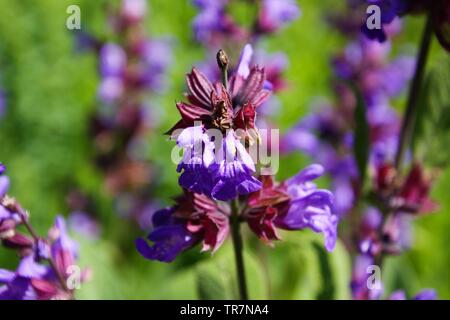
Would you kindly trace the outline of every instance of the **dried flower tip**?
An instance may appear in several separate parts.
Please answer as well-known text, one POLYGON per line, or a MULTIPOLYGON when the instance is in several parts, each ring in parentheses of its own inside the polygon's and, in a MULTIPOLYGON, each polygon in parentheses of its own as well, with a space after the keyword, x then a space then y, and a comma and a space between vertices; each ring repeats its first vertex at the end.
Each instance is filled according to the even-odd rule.
POLYGON ((0 204, 2 205, 9 210, 13 212, 14 212, 18 211, 16 210, 18 205, 16 199, 7 195, 6 195, 1 199, 0 204))
POLYGON ((228 56, 227 55, 224 50, 220 49, 217 54, 217 62, 220 68, 221 69, 223 70, 228 68, 229 60, 228 56))
POLYGON ((0 239, 2 239, 2 240, 10 238, 14 236, 15 234, 15 230, 13 229, 8 229, 8 230, 1 232, 0 233, 0 239))

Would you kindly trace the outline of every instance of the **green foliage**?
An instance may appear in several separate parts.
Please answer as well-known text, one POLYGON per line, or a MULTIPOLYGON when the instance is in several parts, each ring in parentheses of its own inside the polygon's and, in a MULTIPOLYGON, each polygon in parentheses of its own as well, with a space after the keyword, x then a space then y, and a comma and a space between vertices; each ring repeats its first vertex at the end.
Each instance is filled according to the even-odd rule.
MULTIPOLYGON (((119 1, 63 0, 0 0, 0 83, 7 93, 8 107, 6 117, 0 120, 0 160, 7 165, 12 182, 11 194, 17 197, 31 212, 31 219, 41 234, 48 229, 57 213, 69 214, 65 199, 69 189, 77 185, 93 197, 103 230, 101 238, 94 242, 80 238, 80 265, 92 268, 92 280, 84 284, 77 294, 80 299, 158 299, 235 298, 237 294, 233 254, 229 240, 216 254, 200 253, 198 247, 183 255, 173 265, 144 260, 135 250, 133 240, 145 234, 129 224, 114 211, 113 200, 104 193, 101 175, 93 165, 88 127, 90 116, 95 109, 98 80, 96 56, 92 53, 77 53, 74 47, 74 34, 65 28, 66 9, 69 4, 80 4, 82 29, 106 40, 112 36, 107 26, 106 6, 116 5, 119 1)), ((245 258, 250 295, 254 299, 349 299, 350 257, 340 241, 332 254, 323 250, 322 236, 307 231, 283 233, 284 241, 276 242, 274 250, 262 244, 249 233, 245 243, 245 258)), ((331 96, 329 57, 343 42, 343 38, 328 28, 324 12, 341 5, 331 0, 317 1, 300 1, 303 17, 278 34, 265 41, 263 46, 271 52, 283 50, 291 62, 286 74, 290 88, 280 95, 282 109, 274 118, 274 123, 284 131, 309 111, 308 105, 318 96, 331 96)), ((179 193, 175 165, 168 161, 173 144, 162 135, 179 117, 173 102, 183 99, 184 75, 191 67, 204 59, 204 50, 193 41, 190 26, 195 10, 189 1, 149 0, 150 8, 146 31, 153 35, 170 37, 174 45, 174 62, 170 72, 170 87, 164 94, 149 101, 160 116, 160 126, 148 137, 149 157, 155 164, 155 195, 161 202, 170 203, 172 198, 179 193)), ((422 218, 416 223, 414 249, 406 255, 389 259, 383 272, 387 290, 405 288, 411 296, 423 287, 436 287, 441 298, 450 298, 449 255, 450 201, 448 196, 450 172, 447 168, 439 178, 433 192, 433 197, 441 206, 438 213, 422 218)), ((430 60, 436 61, 438 76, 430 81, 423 126, 420 155, 435 164, 446 164, 448 157, 448 91, 448 57, 436 60, 436 45, 430 60)), ((281 160, 280 177, 285 178, 297 172, 309 162, 305 155, 295 154, 281 160)), ((417 42, 416 26, 421 22, 412 17, 406 23, 406 29, 394 51, 400 51, 410 41, 417 42)), ((0 248, 0 267, 15 268, 18 258, 9 251, 0 248)), ((242 3, 233 13, 244 23, 248 8, 242 3)), ((366 142, 364 126, 359 138, 366 142)))
POLYGON ((425 163, 433 167, 439 167, 443 168, 450 164, 450 153, 441 151, 446 150, 450 147, 450 59, 448 55, 445 55, 436 60, 431 69, 427 77, 421 100, 421 106, 417 121, 417 129, 415 139, 415 143, 418 156, 423 159, 425 163))

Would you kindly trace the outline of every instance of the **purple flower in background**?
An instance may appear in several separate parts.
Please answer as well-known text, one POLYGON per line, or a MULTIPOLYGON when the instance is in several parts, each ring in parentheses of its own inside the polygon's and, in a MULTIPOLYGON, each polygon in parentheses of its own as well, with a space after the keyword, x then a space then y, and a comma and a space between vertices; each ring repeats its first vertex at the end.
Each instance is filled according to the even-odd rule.
POLYGON ((172 55, 171 44, 168 39, 155 39, 143 41, 138 47, 138 51, 141 58, 140 69, 140 78, 139 82, 146 88, 155 92, 162 93, 167 86, 166 81, 166 72, 172 62, 172 55))
POLYGON ((405 292, 401 290, 398 290, 394 292, 389 296, 389 300, 407 300, 406 294, 405 292))
POLYGON ((199 42, 207 43, 211 41, 214 33, 219 32, 223 32, 226 30, 227 20, 228 19, 225 14, 225 7, 229 0, 194 0, 193 4, 198 7, 200 11, 192 23, 195 37, 199 42))
POLYGON ((123 19, 129 23, 137 23, 143 19, 147 13, 147 1, 145 0, 122 0, 121 14, 123 18, 123 19))
MULTIPOLYGON (((433 289, 424 289, 415 296, 414 296, 412 300, 436 300, 437 298, 437 294, 435 290, 433 289)), ((398 290, 394 292, 389 296, 389 300, 407 300, 406 294, 403 290, 398 290)))
POLYGON ((424 289, 416 295, 413 299, 416 300, 435 300, 438 298, 437 295, 436 291, 433 289, 424 289))
POLYGON ((375 208, 369 207, 364 214, 359 229, 359 234, 360 238, 359 241, 358 246, 360 253, 373 257, 378 256, 382 252, 383 248, 382 240, 379 236, 379 231, 382 225, 383 221, 383 217, 380 211, 375 208))
POLYGON ((388 66, 381 70, 384 85, 383 89, 389 97, 393 97, 397 96, 403 92, 413 75, 415 68, 415 58, 408 56, 401 56, 392 61, 388 66))
POLYGON ((100 227, 98 223, 90 216, 87 213, 79 211, 75 211, 70 214, 68 221, 68 224, 73 231, 89 239, 94 240, 98 239, 100 235, 100 227))
POLYGON ((127 59, 125 52, 120 46, 112 43, 106 43, 100 50, 100 72, 102 79, 100 86, 98 90, 98 94, 101 100, 107 103, 111 103, 114 102, 122 96, 124 90, 127 59))
POLYGON ((101 100, 106 103, 113 103, 118 101, 129 87, 135 89, 137 88, 151 90, 155 92, 162 92, 166 86, 166 73, 168 68, 172 62, 171 45, 168 39, 143 39, 138 41, 134 48, 130 59, 122 47, 114 43, 106 43, 101 47, 99 56, 100 74, 102 78, 98 91, 98 95, 101 100))
POLYGON ((292 129, 283 136, 281 144, 282 152, 291 152, 298 150, 310 155, 315 161, 321 164, 325 168, 325 172, 333 178, 332 183, 332 191, 335 196, 334 207, 334 212, 339 216, 345 215, 354 204, 355 195, 354 186, 354 182, 358 176, 356 164, 353 157, 349 154, 343 154, 342 150, 346 150, 351 151, 352 141, 351 136, 340 134, 341 118, 333 108, 329 107, 322 107, 320 111, 305 117, 292 129), (337 152, 334 146, 340 139, 343 144, 341 152, 337 152))
POLYGON ((126 70, 127 58, 125 51, 121 47, 116 44, 112 43, 106 43, 100 50, 100 74, 104 77, 108 77, 113 76, 120 77, 124 76, 126 70))
POLYGON ((281 28, 292 21, 297 19, 300 15, 300 10, 295 0, 263 0, 258 22, 258 27, 260 31, 269 33, 274 32, 281 28))

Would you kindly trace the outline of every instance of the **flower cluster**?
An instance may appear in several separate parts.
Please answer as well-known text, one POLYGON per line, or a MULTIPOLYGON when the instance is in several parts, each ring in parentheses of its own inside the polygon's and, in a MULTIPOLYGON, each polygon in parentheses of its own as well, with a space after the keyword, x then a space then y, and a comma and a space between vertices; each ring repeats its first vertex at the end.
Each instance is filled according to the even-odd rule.
MULTIPOLYGON (((320 176, 323 172, 323 168, 319 165, 311 165, 290 179, 281 183, 275 183, 270 176, 263 177, 263 186, 261 190, 251 194, 246 200, 246 209, 241 212, 240 218, 247 223, 250 229, 264 242, 269 244, 273 241, 282 239, 277 230, 298 230, 309 229, 324 235, 326 250, 333 251, 336 242, 338 218, 333 213, 333 195, 328 190, 318 189, 312 181, 320 176)), ((212 199, 203 194, 195 193, 185 190, 184 195, 176 199, 176 204, 172 207, 163 209, 155 212, 152 219, 153 229, 146 239, 140 239, 136 240, 136 246, 141 255, 148 259, 169 262, 173 261, 178 254, 201 242, 202 250, 215 252, 229 235, 231 208, 226 204, 212 199), (154 244, 150 246, 147 240, 154 244)))
POLYGON ((229 7, 233 4, 234 0, 193 0, 193 4, 199 9, 199 13, 195 18, 192 24, 196 40, 213 47, 221 44, 225 41, 231 40, 237 42, 248 41, 253 37, 276 32, 290 22, 298 18, 300 14, 300 11, 295 0, 262 0, 259 7, 256 0, 251 4, 258 7, 258 12, 252 28, 246 28, 237 24, 233 18, 228 12, 229 7))
MULTIPOLYGON (((150 194, 150 184, 153 179, 153 169, 148 160, 145 138, 156 124, 158 110, 149 106, 150 98, 162 93, 167 86, 166 80, 167 70, 172 61, 170 39, 154 39, 146 37, 143 23, 147 13, 147 2, 143 0, 123 0, 120 7, 112 12, 110 19, 114 32, 117 36, 117 41, 88 41, 96 43, 95 47, 98 49, 99 69, 101 80, 98 90, 98 97, 101 102, 93 118, 91 126, 96 155, 96 162, 99 168, 105 175, 105 185, 108 192, 117 198, 120 214, 138 221, 147 207, 150 194)), ((79 212, 89 212, 89 208, 83 204, 87 198, 75 190, 71 196, 72 209, 79 212)))
POLYGON ((26 300, 37 299, 41 300, 56 299, 74 299, 74 291, 82 281, 87 280, 88 274, 86 270, 81 271, 76 264, 78 257, 77 243, 68 236, 64 219, 60 215, 56 218, 54 226, 50 229, 46 238, 39 237, 30 225, 28 213, 24 210, 16 200, 6 195, 9 184, 7 176, 3 175, 5 168, 0 163, 0 239, 4 247, 16 250, 20 258, 19 265, 15 271, 0 269, 0 299, 17 300, 26 300), (29 235, 23 233, 18 229, 24 227, 29 235), (73 273, 80 271, 78 275, 73 273))
POLYGON ((231 77, 228 89, 221 83, 217 82, 213 84, 199 71, 194 68, 187 76, 188 91, 187 95, 189 103, 176 103, 182 118, 169 132, 184 152, 184 156, 178 167, 178 171, 182 172, 179 182, 181 186, 193 192, 203 193, 217 200, 227 201, 233 199, 239 194, 247 194, 261 189, 261 183, 252 176, 255 171, 255 165, 252 159, 245 149, 245 142, 255 143, 258 138, 257 128, 255 126, 256 109, 270 96, 271 92, 264 88, 265 76, 265 70, 256 66, 250 69, 246 60, 244 51, 236 74, 231 77))
MULTIPOLYGON (((408 56, 401 56, 389 62, 390 42, 381 43, 359 36, 357 40, 349 44, 345 50, 333 59, 333 65, 337 80, 334 84, 338 100, 335 106, 326 104, 319 106, 320 110, 305 118, 285 135, 282 143, 284 152, 291 152, 295 150, 301 150, 309 154, 319 162, 323 163, 328 172, 333 178, 334 191, 338 199, 336 205, 338 214, 344 215, 352 208, 359 188, 357 166, 353 156, 355 121, 354 116, 357 100, 353 89, 345 83, 354 83, 361 93, 366 107, 366 116, 369 127, 370 143, 370 157, 369 165, 374 172, 379 165, 393 160, 397 149, 400 127, 400 119, 390 104, 390 99, 401 94, 406 87, 414 69, 414 59, 408 56)), ((399 27, 391 25, 391 33, 399 27)))
POLYGON ((385 254, 394 255, 399 254, 411 246, 411 235, 410 226, 411 220, 414 216, 426 214, 436 210, 438 205, 429 198, 429 193, 432 183, 432 177, 425 173, 423 168, 420 164, 416 163, 412 165, 408 175, 404 179, 400 179, 397 175, 395 168, 391 165, 385 165, 378 168, 374 185, 374 196, 376 201, 383 212, 389 212, 385 219, 379 209, 373 208, 369 208, 364 215, 360 225, 358 245, 359 252, 368 256, 376 258, 385 254))
POLYGON ((351 286, 354 299, 379 299, 383 293, 383 288, 368 289, 367 283, 370 273, 366 269, 373 265, 379 265, 385 255, 400 254, 411 245, 411 218, 416 215, 433 211, 437 206, 428 198, 432 180, 420 163, 413 163, 408 174, 404 176, 398 172, 393 164, 399 151, 399 142, 402 124, 400 118, 390 104, 391 99, 400 95, 406 87, 413 75, 416 67, 415 59, 407 56, 402 56, 390 61, 391 40, 401 29, 401 21, 389 16, 389 10, 397 10, 401 1, 379 1, 386 5, 383 11, 383 42, 371 39, 359 30, 358 24, 342 23, 342 19, 336 19, 337 27, 347 34, 356 34, 356 41, 352 41, 343 52, 334 57, 332 64, 337 80, 333 83, 337 94, 338 100, 336 105, 320 105, 320 109, 304 119, 293 129, 286 134, 282 142, 282 149, 286 152, 301 150, 312 156, 317 162, 322 163, 332 179, 333 192, 336 197, 336 212, 340 217, 354 215, 362 209, 364 213, 360 222, 356 224, 357 228, 349 237, 348 244, 356 253, 351 286), (367 196, 360 191, 364 188, 358 168, 355 153, 356 127, 355 110, 362 99, 368 130, 368 169, 372 179, 371 191, 368 196, 370 205, 365 208, 361 204, 367 196))
POLYGON ((167 262, 172 261, 181 252, 201 242, 203 251, 210 250, 214 252, 223 242, 229 233, 231 216, 234 214, 230 204, 222 201, 238 201, 244 204, 239 214, 240 220, 247 222, 251 230, 266 243, 280 239, 276 229, 295 230, 309 229, 325 234, 325 246, 329 251, 333 250, 337 237, 337 228, 338 218, 333 212, 333 195, 327 190, 318 189, 312 181, 323 174, 323 168, 319 165, 313 165, 305 169, 293 178, 281 183, 275 183, 270 176, 255 177, 256 166, 246 147, 258 143, 258 131, 255 124, 256 110, 272 93, 263 87, 266 80, 264 68, 258 66, 250 67, 247 52, 251 49, 247 45, 243 52, 236 72, 228 80, 227 73, 228 58, 223 51, 219 51, 217 58, 223 77, 222 82, 211 83, 202 73, 194 68, 187 76, 187 96, 189 103, 177 103, 177 108, 182 118, 168 132, 183 151, 183 156, 178 166, 180 174, 179 183, 185 194, 178 198, 175 206, 158 211, 153 216, 153 230, 147 238, 154 244, 150 246, 145 239, 138 239, 136 243, 139 252, 146 258, 167 262))

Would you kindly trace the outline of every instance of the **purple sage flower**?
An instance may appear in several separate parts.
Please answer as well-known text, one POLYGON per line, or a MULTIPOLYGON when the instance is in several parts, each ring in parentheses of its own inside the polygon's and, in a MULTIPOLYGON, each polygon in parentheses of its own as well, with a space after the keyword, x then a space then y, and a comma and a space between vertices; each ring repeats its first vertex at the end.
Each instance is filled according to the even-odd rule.
POLYGON ((35 261, 33 256, 30 255, 23 258, 20 263, 18 269, 14 272, 2 269, 0 269, 0 300, 35 300, 39 298, 38 293, 32 283, 32 279, 41 279, 49 273, 49 268, 39 264, 35 261))
POLYGON ((330 191, 322 189, 318 189, 312 181, 323 175, 324 170, 322 166, 315 164, 307 167, 295 176, 288 180, 278 184, 273 181, 271 177, 262 177, 263 183, 263 188, 250 196, 248 201, 249 211, 246 215, 246 219, 251 229, 264 241, 269 243, 273 240, 280 240, 276 228, 287 230, 298 230, 309 229, 319 233, 323 233, 325 240, 325 246, 328 251, 333 251, 337 238, 337 230, 338 218, 333 211, 333 195, 330 191))
POLYGON ((247 45, 242 56, 241 62, 238 66, 236 74, 231 77, 228 89, 218 82, 213 85, 203 74, 194 68, 187 76, 188 92, 187 96, 190 103, 176 103, 182 119, 168 132, 183 150, 183 158, 177 169, 181 174, 179 181, 181 186, 193 192, 205 194, 215 199, 224 201, 233 199, 240 194, 248 194, 261 188, 261 183, 251 175, 256 171, 254 163, 244 146, 243 140, 252 144, 257 140, 257 133, 255 125, 256 109, 270 97, 270 91, 264 89, 265 75, 264 69, 254 66, 249 70, 245 52, 252 49, 247 45), (243 133, 243 136, 237 137, 237 130, 243 133))
POLYGON ((189 192, 185 192, 183 196, 179 197, 175 206, 157 211, 152 217, 153 229, 146 239, 136 239, 136 245, 137 249, 141 255, 150 260, 157 260, 163 262, 171 262, 182 252, 192 247, 201 241, 202 245, 202 251, 206 251, 210 250, 214 252, 220 247, 228 235, 229 231, 229 223, 228 218, 219 208, 215 202, 204 195, 189 192), (154 243, 150 246, 147 241, 154 243))
POLYGON ((312 181, 323 175, 324 171, 323 167, 319 165, 311 165, 287 181, 287 191, 291 199, 289 209, 286 215, 277 219, 274 223, 279 227, 290 230, 296 230, 308 228, 319 233, 323 233, 325 240, 325 246, 328 251, 333 251, 337 238, 337 230, 338 218, 333 212, 333 195, 330 191, 322 189, 318 189, 312 181))

